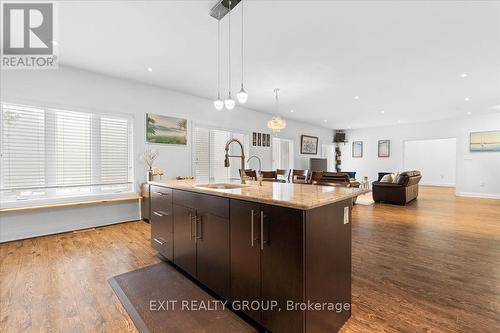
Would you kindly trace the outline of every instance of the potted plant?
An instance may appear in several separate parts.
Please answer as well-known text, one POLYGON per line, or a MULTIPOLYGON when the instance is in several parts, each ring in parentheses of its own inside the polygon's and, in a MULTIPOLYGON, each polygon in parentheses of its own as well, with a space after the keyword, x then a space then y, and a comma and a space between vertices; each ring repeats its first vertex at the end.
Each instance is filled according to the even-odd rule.
POLYGON ((156 159, 158 155, 158 151, 150 148, 147 148, 143 154, 142 159, 147 166, 148 166, 147 175, 147 181, 149 181, 153 180, 153 164, 156 159))

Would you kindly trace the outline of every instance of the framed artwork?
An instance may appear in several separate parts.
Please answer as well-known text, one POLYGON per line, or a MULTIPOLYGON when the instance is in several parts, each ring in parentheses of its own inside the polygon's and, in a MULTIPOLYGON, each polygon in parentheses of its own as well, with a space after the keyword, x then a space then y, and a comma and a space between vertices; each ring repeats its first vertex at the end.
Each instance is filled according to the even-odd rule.
POLYGON ((363 141, 354 141, 352 145, 352 157, 355 158, 362 158, 363 156, 363 141))
POLYGON ((165 116, 146 113, 146 142, 157 144, 164 144, 187 145, 187 119, 165 116))
POLYGON ((306 135, 302 135, 301 138, 301 154, 310 154, 315 155, 317 154, 318 144, 318 137, 310 136, 306 135))
POLYGON ((500 130, 496 131, 472 132, 470 134, 470 152, 500 152, 500 130))
POLYGON ((379 140, 378 143, 378 157, 384 157, 382 158, 389 157, 390 157, 390 140, 379 140))

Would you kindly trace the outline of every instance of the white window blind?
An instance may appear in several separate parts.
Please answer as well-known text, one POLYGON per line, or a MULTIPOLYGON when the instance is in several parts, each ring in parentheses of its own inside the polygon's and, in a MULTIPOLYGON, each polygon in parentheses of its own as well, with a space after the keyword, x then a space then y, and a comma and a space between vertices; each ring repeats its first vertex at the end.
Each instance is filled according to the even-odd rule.
MULTIPOLYGON (((193 174, 196 179, 220 179, 239 178, 240 159, 234 158, 230 158, 230 168, 224 167, 225 148, 226 142, 232 138, 238 138, 243 144, 248 159, 249 147, 249 134, 234 132, 229 130, 213 129, 195 126, 193 133, 193 174)), ((240 147, 235 143, 230 146, 230 155, 241 155, 240 147)))
POLYGON ((24 107, 2 106, 2 141, 1 146, 2 160, 1 170, 2 188, 38 187, 44 186, 46 182, 45 171, 46 167, 45 160, 45 112, 41 109, 24 107))
POLYGON ((133 171, 131 160, 131 146, 130 142, 131 122, 127 117, 111 116, 85 112, 2 104, 1 109, 1 174, 0 185, 3 200, 7 194, 32 193, 26 190, 34 190, 47 196, 51 193, 65 195, 76 193, 102 192, 103 186, 131 184, 133 171), (55 189, 52 193, 47 189, 55 189))

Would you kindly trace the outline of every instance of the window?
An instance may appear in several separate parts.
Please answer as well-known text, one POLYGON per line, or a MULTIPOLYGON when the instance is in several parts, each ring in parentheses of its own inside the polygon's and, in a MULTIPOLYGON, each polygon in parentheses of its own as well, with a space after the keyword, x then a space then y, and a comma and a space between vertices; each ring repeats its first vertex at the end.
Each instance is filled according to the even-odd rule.
POLYGON ((2 104, 0 117, 1 121, 1 134, 0 185, 2 202, 56 197, 131 190, 133 169, 131 161, 131 122, 128 118, 73 111, 26 106, 2 104))
MULTIPOLYGON (((214 129, 197 126, 194 127, 193 134, 193 174, 196 179, 239 179, 239 175, 240 161, 235 158, 230 158, 230 168, 224 167, 225 150, 225 146, 228 140, 235 138, 241 141, 244 147, 245 154, 249 154, 249 138, 248 134, 228 130, 214 129)), ((230 155, 241 155, 240 147, 236 144, 232 144, 229 151, 230 155)))
POLYGON ((283 169, 287 170, 289 169, 293 169, 294 156, 293 153, 293 141, 288 139, 278 138, 272 138, 272 162, 274 170, 279 169, 283 169))

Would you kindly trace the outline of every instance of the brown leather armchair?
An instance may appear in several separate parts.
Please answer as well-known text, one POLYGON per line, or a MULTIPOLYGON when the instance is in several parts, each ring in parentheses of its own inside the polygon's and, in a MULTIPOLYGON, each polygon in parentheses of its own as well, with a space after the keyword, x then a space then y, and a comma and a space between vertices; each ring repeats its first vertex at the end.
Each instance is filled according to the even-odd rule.
POLYGON ((389 183, 377 181, 372 183, 372 190, 373 200, 376 202, 383 202, 404 205, 410 202, 418 197, 418 184, 422 177, 420 171, 407 171, 400 174, 399 175, 395 183, 389 183))

